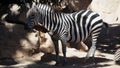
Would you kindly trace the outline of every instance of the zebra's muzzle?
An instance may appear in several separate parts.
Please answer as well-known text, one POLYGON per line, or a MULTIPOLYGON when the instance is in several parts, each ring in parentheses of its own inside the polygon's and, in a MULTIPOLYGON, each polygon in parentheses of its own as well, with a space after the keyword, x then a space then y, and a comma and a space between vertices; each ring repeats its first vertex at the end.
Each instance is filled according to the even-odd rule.
POLYGON ((24 30, 28 31, 29 32, 35 32, 35 30, 31 27, 29 27, 26 23, 24 26, 24 30))

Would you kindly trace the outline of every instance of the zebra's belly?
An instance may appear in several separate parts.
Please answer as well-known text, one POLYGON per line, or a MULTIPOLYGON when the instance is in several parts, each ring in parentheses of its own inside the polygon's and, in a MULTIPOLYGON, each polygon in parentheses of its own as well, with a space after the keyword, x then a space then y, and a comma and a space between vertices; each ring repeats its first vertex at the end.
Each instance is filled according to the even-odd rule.
POLYGON ((84 40, 86 38, 83 38, 79 35, 70 35, 67 37, 67 41, 71 43, 78 43, 84 40))
POLYGON ((68 42, 73 43, 80 43, 82 41, 86 40, 88 37, 90 33, 88 31, 84 32, 78 31, 74 32, 76 31, 71 31, 73 32, 69 32, 67 39, 68 42))

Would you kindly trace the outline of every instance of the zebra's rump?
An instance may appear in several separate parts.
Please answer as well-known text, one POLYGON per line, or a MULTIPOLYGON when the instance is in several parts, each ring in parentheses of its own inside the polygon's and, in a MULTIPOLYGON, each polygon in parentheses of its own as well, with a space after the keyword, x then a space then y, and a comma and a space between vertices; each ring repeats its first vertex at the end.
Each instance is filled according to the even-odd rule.
POLYGON ((103 22, 99 15, 99 14, 96 13, 92 11, 88 10, 83 10, 79 12, 70 16, 74 17, 73 19, 72 17, 69 23, 70 30, 68 30, 69 32, 68 31, 69 35, 69 39, 68 42, 73 42, 77 43, 81 41, 86 40, 89 35, 92 34, 92 33, 98 35, 96 34, 101 32, 100 31, 103 25, 103 22))

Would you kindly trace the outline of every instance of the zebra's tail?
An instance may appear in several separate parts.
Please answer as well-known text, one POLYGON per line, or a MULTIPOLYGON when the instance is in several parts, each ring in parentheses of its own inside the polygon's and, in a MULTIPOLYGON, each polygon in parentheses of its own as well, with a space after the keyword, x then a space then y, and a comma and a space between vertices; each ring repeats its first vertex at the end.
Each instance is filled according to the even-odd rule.
POLYGON ((103 21, 103 29, 101 30, 105 30, 107 35, 109 35, 109 31, 110 33, 109 29, 110 25, 107 23, 103 21))
POLYGON ((109 27, 108 23, 104 22, 103 23, 104 26, 102 27, 107 28, 109 27))

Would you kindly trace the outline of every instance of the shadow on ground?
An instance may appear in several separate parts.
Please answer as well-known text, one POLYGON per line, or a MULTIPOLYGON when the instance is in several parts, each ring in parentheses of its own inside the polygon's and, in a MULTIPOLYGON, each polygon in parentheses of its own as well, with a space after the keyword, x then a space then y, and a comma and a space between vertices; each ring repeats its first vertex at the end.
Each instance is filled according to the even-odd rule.
POLYGON ((104 28, 101 33, 99 39, 98 37, 98 42, 97 49, 102 52, 104 53, 113 54, 114 54, 116 50, 120 48, 120 26, 112 26, 108 28, 104 28))
MULTIPOLYGON (((25 67, 26 68, 35 68, 33 67, 37 68, 41 67, 39 68, 67 68, 65 67, 70 68, 93 68, 96 67, 94 68, 99 67, 111 66, 108 64, 98 64, 100 63, 105 62, 109 62, 113 60, 111 60, 106 58, 102 58, 96 57, 95 59, 97 63, 97 64, 89 63, 90 64, 83 62, 84 60, 84 58, 71 57, 67 58, 67 65, 65 66, 56 66, 48 64, 46 63, 56 60, 52 58, 55 58, 55 55, 49 54, 47 54, 43 56, 41 61, 37 61, 37 63, 36 61, 37 65, 35 64, 32 64, 25 67)), ((62 58, 64 57, 59 57, 62 58)))

